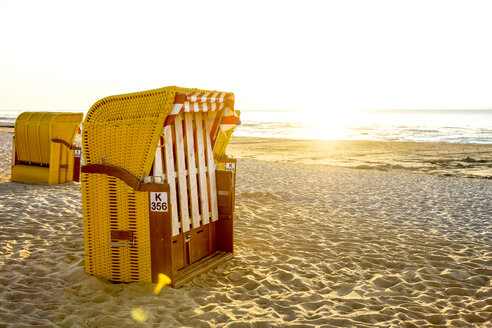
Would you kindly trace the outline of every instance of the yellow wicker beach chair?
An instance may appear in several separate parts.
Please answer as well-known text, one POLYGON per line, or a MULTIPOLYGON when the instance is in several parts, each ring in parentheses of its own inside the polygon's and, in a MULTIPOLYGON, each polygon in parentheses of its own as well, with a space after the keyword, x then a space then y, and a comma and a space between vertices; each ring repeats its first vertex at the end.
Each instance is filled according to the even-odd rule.
POLYGON ((83 113, 36 112, 24 112, 18 116, 15 122, 11 168, 11 180, 18 182, 57 184, 72 181, 78 181, 80 165, 80 148, 72 144, 83 118, 83 113))
POLYGON ((174 87, 167 87, 159 89, 109 97, 100 100, 91 107, 85 119, 82 140, 85 163, 81 171, 84 228, 85 262, 86 272, 114 281, 123 282, 157 282, 159 273, 169 276, 174 286, 178 286, 199 274, 222 263, 233 256, 233 220, 235 177, 235 160, 222 156, 222 161, 234 164, 228 166, 230 170, 217 170, 214 161, 214 153, 217 138, 220 132, 234 127, 239 120, 233 109, 235 96, 231 93, 174 87))

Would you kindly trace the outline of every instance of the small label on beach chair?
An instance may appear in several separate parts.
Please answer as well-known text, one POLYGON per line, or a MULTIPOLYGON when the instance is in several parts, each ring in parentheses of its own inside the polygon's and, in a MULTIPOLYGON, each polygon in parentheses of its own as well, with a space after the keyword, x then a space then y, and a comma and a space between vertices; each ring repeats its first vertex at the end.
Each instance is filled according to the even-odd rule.
POLYGON ((234 172, 235 168, 235 163, 225 163, 226 172, 227 171, 229 171, 234 172))
POLYGON ((75 152, 75 157, 81 157, 81 150, 80 149, 76 149, 75 152))
POLYGON ((168 212, 167 193, 168 192, 150 192, 150 210, 153 212, 168 212))

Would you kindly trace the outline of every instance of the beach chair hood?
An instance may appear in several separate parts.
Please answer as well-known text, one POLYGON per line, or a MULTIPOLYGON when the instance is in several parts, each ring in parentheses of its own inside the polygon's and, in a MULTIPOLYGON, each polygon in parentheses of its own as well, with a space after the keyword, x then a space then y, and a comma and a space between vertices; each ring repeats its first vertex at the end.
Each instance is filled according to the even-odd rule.
POLYGON ((154 160, 154 155, 165 125, 169 125, 180 111, 206 112, 212 126, 216 124, 212 133, 232 129, 240 120, 233 111, 234 97, 233 93, 204 90, 171 86, 147 91, 106 97, 96 102, 89 111, 84 122, 83 135, 83 151, 86 164, 96 164, 101 163, 113 165, 125 170, 136 178, 141 179, 149 174, 154 160))

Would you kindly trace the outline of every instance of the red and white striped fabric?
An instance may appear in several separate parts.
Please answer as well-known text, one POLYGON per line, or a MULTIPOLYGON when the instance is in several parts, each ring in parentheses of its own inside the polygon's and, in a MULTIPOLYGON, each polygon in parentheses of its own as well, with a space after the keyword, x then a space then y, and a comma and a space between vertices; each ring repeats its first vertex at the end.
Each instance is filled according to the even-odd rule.
POLYGON ((232 107, 234 103, 234 95, 229 93, 221 92, 198 92, 200 93, 186 94, 177 94, 172 109, 165 122, 165 127, 171 124, 176 116, 182 111, 187 112, 207 112, 207 121, 212 135, 217 131, 217 125, 219 125, 222 132, 233 128, 239 123, 239 118, 235 113, 232 107), (217 121, 220 117, 220 123, 217 121))
POLYGON ((223 116, 222 117, 220 124, 220 131, 226 131, 234 128, 239 122, 239 118, 232 108, 230 107, 225 107, 223 116))
POLYGON ((167 116, 165 121, 164 126, 167 126, 171 124, 174 120, 176 116, 180 113, 183 106, 186 98, 186 94, 176 94, 171 112, 167 116))
MULTIPOLYGON (((187 95, 184 104, 184 112, 201 112, 218 111, 222 110, 224 106, 224 102, 225 98, 228 94, 223 92, 221 93, 218 92, 214 93, 196 93, 187 95)), ((228 100, 234 100, 232 95, 229 95, 228 100)))

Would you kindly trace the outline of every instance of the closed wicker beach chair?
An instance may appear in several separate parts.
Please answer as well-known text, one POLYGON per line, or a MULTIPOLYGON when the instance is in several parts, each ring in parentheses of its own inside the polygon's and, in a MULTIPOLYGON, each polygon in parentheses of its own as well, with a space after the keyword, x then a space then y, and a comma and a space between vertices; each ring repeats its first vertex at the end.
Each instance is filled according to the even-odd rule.
POLYGON ((59 184, 79 179, 80 159, 80 148, 73 144, 76 135, 83 118, 83 113, 36 112, 24 112, 18 116, 15 123, 12 153, 11 180, 18 182, 59 184))

